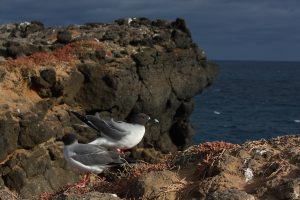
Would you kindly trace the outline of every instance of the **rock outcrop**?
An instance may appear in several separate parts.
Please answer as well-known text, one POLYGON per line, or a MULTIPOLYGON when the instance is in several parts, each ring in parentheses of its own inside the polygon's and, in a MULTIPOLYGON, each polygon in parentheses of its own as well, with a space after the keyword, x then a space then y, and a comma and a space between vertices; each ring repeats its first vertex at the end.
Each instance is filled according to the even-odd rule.
POLYGON ((299 172, 300 139, 299 135, 274 138, 268 141, 264 140, 247 142, 241 145, 235 145, 222 142, 205 143, 200 145, 193 146, 186 150, 173 155, 168 156, 160 162, 156 164, 149 164, 141 163, 136 165, 132 165, 128 168, 120 172, 112 172, 97 179, 91 178, 87 188, 79 188, 75 186, 70 186, 56 193, 46 195, 50 199, 58 200, 65 191, 69 193, 62 199, 68 199, 68 194, 71 197, 75 195, 83 199, 89 199, 90 191, 96 191, 102 194, 110 194, 125 199, 166 199, 170 200, 181 199, 226 200, 263 200, 267 199, 282 200, 295 200, 300 199, 300 177, 299 172))
POLYGON ((128 118, 132 113, 144 112, 160 120, 161 124, 147 126, 146 136, 138 147, 153 148, 162 152, 175 152, 191 145, 193 130, 189 121, 189 117, 193 110, 194 104, 193 97, 199 93, 213 82, 217 72, 217 66, 208 61, 202 50, 193 43, 190 32, 181 18, 173 22, 161 20, 151 21, 145 18, 130 20, 120 19, 111 24, 93 23, 88 23, 84 25, 71 25, 67 27, 46 27, 40 22, 35 21, 28 23, 0 25, 0 150, 0 188, 7 188, 20 194, 22 198, 29 198, 45 191, 50 192, 56 191, 63 185, 77 181, 80 173, 69 168, 62 157, 62 144, 59 140, 65 133, 76 132, 81 142, 89 142, 97 136, 92 130, 77 126, 79 122, 75 117, 69 114, 67 110, 74 110, 84 113, 93 114, 98 111, 102 117, 111 117, 122 120, 128 118))

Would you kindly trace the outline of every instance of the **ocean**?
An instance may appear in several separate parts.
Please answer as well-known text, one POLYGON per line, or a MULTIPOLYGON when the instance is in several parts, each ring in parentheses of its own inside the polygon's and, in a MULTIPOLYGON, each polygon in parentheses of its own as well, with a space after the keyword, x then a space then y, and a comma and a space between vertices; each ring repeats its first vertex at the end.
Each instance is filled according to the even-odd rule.
POLYGON ((235 143, 241 143, 247 140, 254 140, 263 138, 267 139, 281 135, 295 134, 300 133, 300 62, 246 61, 214 61, 220 66, 220 72, 215 82, 202 93, 196 97, 196 104, 195 109, 190 119, 196 131, 193 139, 197 143, 202 143, 208 141, 223 141, 235 143))

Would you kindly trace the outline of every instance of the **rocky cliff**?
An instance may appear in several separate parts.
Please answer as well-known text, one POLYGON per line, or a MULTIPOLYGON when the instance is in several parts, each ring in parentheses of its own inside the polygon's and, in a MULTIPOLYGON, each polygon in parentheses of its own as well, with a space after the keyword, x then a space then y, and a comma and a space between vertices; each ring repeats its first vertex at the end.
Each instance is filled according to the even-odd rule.
POLYGON ((159 150, 164 153, 173 152, 188 147, 192 142, 191 138, 193 130, 189 121, 189 117, 193 110, 194 104, 193 97, 199 93, 213 82, 217 72, 217 66, 208 61, 203 51, 193 42, 189 31, 182 18, 172 22, 161 20, 151 21, 145 18, 138 19, 120 19, 110 24, 94 23, 88 23, 84 25, 71 25, 67 27, 46 27, 39 21, 0 25, 0 162, 0 187, 15 191, 23 198, 29 198, 45 191, 50 192, 55 191, 63 185, 77 181, 80 173, 69 168, 64 161, 62 155, 62 144, 59 140, 66 133, 72 132, 77 134, 81 142, 89 142, 97 136, 92 130, 78 126, 79 121, 69 114, 66 110, 75 110, 82 113, 93 114, 98 111, 101 116, 106 118, 111 117, 121 120, 128 118, 132 113, 143 112, 158 119, 161 123, 157 125, 150 125, 146 127, 146 135, 139 147, 159 150))

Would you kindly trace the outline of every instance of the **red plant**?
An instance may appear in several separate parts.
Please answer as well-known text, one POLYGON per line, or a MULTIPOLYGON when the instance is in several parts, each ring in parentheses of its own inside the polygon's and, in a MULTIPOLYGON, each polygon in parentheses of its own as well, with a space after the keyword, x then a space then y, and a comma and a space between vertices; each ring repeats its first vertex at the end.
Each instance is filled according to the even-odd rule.
POLYGON ((53 66, 60 65, 67 66, 65 65, 71 66, 75 64, 78 60, 78 56, 84 54, 84 53, 93 52, 98 49, 103 47, 99 42, 87 40, 83 40, 85 41, 77 41, 66 45, 51 52, 37 52, 32 54, 28 56, 20 57, 16 59, 12 60, 8 60, 4 65, 8 67, 32 67, 47 66, 51 65, 53 66))

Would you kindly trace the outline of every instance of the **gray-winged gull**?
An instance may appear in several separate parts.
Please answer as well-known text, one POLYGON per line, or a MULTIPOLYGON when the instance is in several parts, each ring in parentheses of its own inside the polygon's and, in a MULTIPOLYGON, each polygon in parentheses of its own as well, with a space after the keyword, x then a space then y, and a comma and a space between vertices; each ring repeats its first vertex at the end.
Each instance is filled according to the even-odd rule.
MULTIPOLYGON (((76 112, 71 111, 75 116, 85 123, 90 127, 94 129, 99 133, 100 133, 102 137, 100 137, 89 143, 90 144, 100 145, 109 148, 114 148, 119 150, 122 149, 129 149, 137 145, 142 139, 145 133, 145 125, 151 118, 147 115, 143 113, 139 113, 134 115, 130 118, 129 122, 115 121, 114 119, 106 120, 102 119, 99 115, 89 115, 83 116, 76 112)), ((154 118, 154 122, 158 122, 158 120, 154 118)))
POLYGON ((98 145, 88 144, 82 144, 78 142, 74 134, 67 134, 63 136, 62 140, 64 143, 64 156, 67 162, 71 165, 81 170, 81 171, 97 173, 97 174, 102 172, 106 169, 110 167, 118 165, 123 164, 117 151, 113 150, 108 150, 104 147, 98 145))

